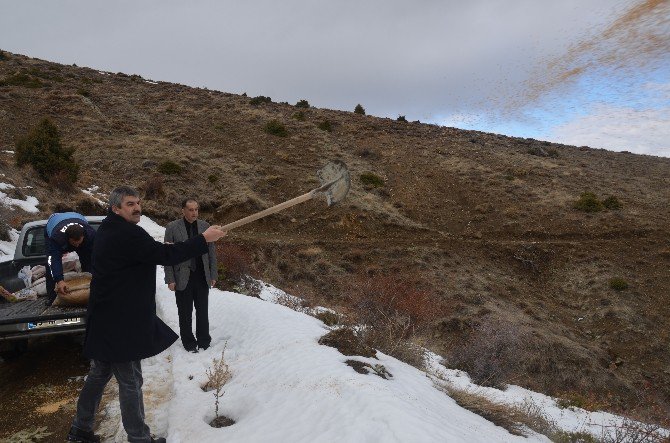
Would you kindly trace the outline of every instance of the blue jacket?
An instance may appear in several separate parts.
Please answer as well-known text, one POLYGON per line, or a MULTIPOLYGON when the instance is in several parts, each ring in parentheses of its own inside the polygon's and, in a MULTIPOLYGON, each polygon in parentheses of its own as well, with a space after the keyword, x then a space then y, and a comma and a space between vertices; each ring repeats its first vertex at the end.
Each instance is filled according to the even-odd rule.
POLYGON ((48 255, 47 264, 55 283, 63 280, 62 255, 67 252, 77 251, 83 271, 90 272, 91 266, 91 256, 93 244, 95 236, 95 231, 88 223, 83 215, 75 212, 67 212, 63 213, 54 213, 49 218, 45 230, 45 236, 47 240, 47 251, 48 255), (72 224, 78 224, 84 228, 84 240, 80 246, 75 248, 70 245, 65 234, 65 230, 72 224))

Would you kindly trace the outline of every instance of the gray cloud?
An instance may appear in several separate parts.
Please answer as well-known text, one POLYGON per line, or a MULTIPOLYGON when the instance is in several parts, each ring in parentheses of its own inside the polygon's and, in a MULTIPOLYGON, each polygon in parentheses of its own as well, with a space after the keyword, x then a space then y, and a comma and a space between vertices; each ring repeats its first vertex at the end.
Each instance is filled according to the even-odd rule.
POLYGON ((3 0, 0 21, 0 47, 13 52, 116 72, 137 73, 145 77, 233 92, 271 96, 274 100, 294 103, 303 97, 315 106, 349 110, 360 102, 370 114, 394 117, 401 113, 411 119, 436 120, 439 116, 503 111, 547 61, 560 57, 568 47, 586 36, 603 31, 630 3, 624 0, 569 0, 561 1, 513 0, 387 1, 263 0, 244 2, 200 0, 190 2, 164 1, 30 1, 12 2, 3 0))

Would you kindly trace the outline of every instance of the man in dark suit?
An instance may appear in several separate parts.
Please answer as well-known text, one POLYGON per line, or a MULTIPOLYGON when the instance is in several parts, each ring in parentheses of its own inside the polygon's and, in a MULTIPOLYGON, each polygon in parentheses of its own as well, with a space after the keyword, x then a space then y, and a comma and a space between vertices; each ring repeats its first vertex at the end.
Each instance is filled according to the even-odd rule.
POLYGON ((110 212, 98 229, 92 255, 92 277, 88 309, 84 356, 92 360, 90 370, 77 402, 77 412, 68 436, 69 441, 90 443, 100 441, 99 436, 93 434, 94 417, 106 384, 114 374, 119 384, 119 399, 123 425, 131 442, 165 442, 165 438, 153 439, 144 420, 141 360, 159 354, 179 338, 156 314, 156 265, 170 266, 209 252, 207 243, 216 241, 226 234, 215 226, 184 242, 170 245, 157 242, 143 229, 137 225, 141 216, 141 207, 137 190, 123 186, 113 190, 109 198, 110 212))
MULTIPOLYGON (((208 310, 208 295, 210 286, 214 286, 216 282, 217 271, 216 252, 214 243, 210 243, 206 254, 175 265, 165 267, 165 281, 171 291, 176 291, 176 301, 178 309, 179 323, 181 340, 185 349, 191 352, 197 352, 198 348, 206 349, 210 346, 211 338, 209 333, 208 310), (195 337, 192 330, 192 317, 193 307, 195 307, 196 325, 196 332, 195 337)), ((195 199, 187 198, 182 203, 182 213, 183 217, 171 222, 166 226, 165 241, 169 243, 178 243, 198 235, 209 227, 209 223, 198 219, 199 213, 199 205, 195 199)))

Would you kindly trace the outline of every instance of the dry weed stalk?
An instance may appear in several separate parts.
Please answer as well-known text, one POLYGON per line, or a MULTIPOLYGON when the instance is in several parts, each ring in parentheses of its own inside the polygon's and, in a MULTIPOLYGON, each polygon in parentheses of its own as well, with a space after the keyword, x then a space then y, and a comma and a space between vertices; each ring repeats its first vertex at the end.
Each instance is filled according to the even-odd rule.
POLYGON ((206 370, 206 374, 208 378, 207 385, 213 392, 215 399, 215 412, 216 418, 218 418, 219 402, 220 397, 224 394, 223 388, 230 379, 232 375, 224 358, 225 350, 228 342, 226 342, 222 351, 220 359, 213 359, 212 363, 212 367, 206 370))

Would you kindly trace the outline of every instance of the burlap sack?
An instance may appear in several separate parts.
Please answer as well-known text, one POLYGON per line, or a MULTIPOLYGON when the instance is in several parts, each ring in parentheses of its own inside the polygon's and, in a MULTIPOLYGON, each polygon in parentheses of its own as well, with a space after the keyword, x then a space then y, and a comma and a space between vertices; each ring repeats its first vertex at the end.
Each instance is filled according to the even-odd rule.
POLYGON ((53 303, 54 306, 86 306, 88 303, 90 292, 90 288, 84 288, 86 289, 81 289, 70 291, 66 294, 57 294, 57 296, 53 303))
POLYGON ((65 279, 68 289, 68 293, 64 294, 57 294, 57 296, 53 303, 56 306, 83 306, 87 305, 90 293, 91 273, 81 273, 77 275, 65 275, 65 279))

